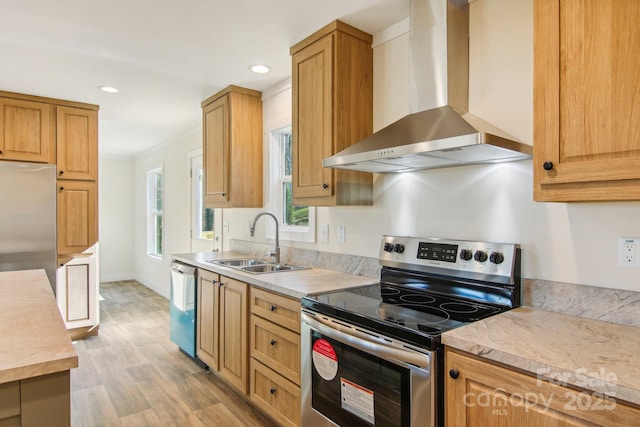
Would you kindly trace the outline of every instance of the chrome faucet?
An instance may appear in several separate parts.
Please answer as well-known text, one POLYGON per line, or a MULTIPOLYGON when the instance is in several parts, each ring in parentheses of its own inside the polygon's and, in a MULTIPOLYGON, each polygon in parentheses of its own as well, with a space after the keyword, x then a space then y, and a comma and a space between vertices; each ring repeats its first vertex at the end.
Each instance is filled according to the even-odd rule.
POLYGON ((275 262, 279 264, 280 262, 280 256, 279 233, 279 227, 278 220, 275 214, 269 211, 263 211, 256 215, 250 228, 250 236, 254 237, 255 231, 255 226, 258 219, 263 215, 267 215, 273 218, 275 222, 275 251, 268 254, 275 258, 275 262))

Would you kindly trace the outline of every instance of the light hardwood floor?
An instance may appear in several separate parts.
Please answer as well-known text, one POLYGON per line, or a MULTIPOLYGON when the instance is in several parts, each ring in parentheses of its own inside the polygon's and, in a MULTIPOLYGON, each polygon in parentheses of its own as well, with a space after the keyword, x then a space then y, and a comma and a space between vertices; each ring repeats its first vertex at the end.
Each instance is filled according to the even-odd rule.
POLYGON ((266 416, 254 409, 243 397, 220 381, 214 374, 207 372, 180 351, 169 338, 169 303, 166 299, 135 281, 101 283, 101 321, 99 335, 74 343, 79 356, 79 367, 71 371, 72 404, 72 426, 239 426, 276 426, 266 416))

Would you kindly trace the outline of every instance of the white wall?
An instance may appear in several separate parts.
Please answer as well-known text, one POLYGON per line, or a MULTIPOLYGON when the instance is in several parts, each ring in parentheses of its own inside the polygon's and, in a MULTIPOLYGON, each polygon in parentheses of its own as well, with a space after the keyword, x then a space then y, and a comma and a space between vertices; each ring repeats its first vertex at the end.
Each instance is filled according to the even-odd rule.
POLYGON ((190 182, 189 173, 190 163, 188 153, 200 147, 202 143, 201 129, 194 130, 156 149, 138 156, 134 160, 133 178, 134 182, 134 257, 135 279, 164 296, 168 298, 170 289, 169 266, 171 254, 189 252, 190 244, 189 234, 190 230, 190 182), (146 172, 159 165, 163 166, 164 180, 163 247, 164 255, 162 261, 146 255, 146 172))
MULTIPOLYGON (((532 161, 494 165, 483 165, 390 175, 374 175, 374 207, 318 208, 317 224, 330 223, 330 242, 314 244, 283 244, 332 252, 377 257, 380 239, 383 234, 520 242, 523 252, 525 277, 640 291, 640 269, 621 268, 617 264, 617 237, 640 237, 640 203, 534 203, 532 193, 532 161), (337 225, 346 225, 346 243, 336 242, 337 225)), ((471 78, 470 111, 529 144, 533 145, 533 1, 484 0, 471 3, 471 78)), ((397 31, 400 25, 374 37, 374 128, 379 129, 408 113, 408 35, 397 31)), ((250 239, 244 224, 256 211, 226 215, 231 230, 224 238, 250 239)), ((268 117, 275 114, 265 101, 265 125, 268 117)))
POLYGON ((133 279, 135 275, 134 270, 133 222, 134 214, 133 206, 134 196, 133 159, 127 158, 101 157, 99 161, 99 234, 100 245, 99 260, 100 282, 133 279))
MULTIPOLYGON (((525 277, 640 291, 640 270, 617 267, 616 237, 640 237, 640 202, 612 203, 536 203, 532 201, 532 161, 493 165, 483 165, 390 175, 374 175, 374 207, 317 208, 317 224, 329 223, 329 243, 282 243, 287 246, 302 247, 331 252, 377 257, 380 239, 383 234, 391 234, 514 242, 522 244, 525 277), (346 225, 346 242, 340 244, 336 239, 338 225, 346 225)), ((472 3, 471 40, 471 81, 470 110, 528 144, 533 144, 532 81, 533 48, 532 35, 532 0, 484 0, 472 3)), ((169 287, 168 265, 170 253, 188 252, 189 211, 188 206, 188 151, 201 146, 201 137, 199 131, 135 159, 134 175, 135 187, 135 274, 139 281, 167 296, 169 287), (160 264, 145 256, 145 175, 146 169, 160 162, 165 164, 166 224, 165 259, 160 264)), ((378 129, 408 113, 408 36, 397 29, 401 26, 375 37, 374 60, 374 128, 378 129)), ((276 127, 290 114, 290 90, 276 88, 264 94, 265 180, 270 176, 266 133, 276 127)), ((224 249, 228 248, 230 238, 266 242, 261 222, 255 237, 249 237, 246 224, 262 209, 226 209, 223 216, 229 227, 224 233, 224 249)))

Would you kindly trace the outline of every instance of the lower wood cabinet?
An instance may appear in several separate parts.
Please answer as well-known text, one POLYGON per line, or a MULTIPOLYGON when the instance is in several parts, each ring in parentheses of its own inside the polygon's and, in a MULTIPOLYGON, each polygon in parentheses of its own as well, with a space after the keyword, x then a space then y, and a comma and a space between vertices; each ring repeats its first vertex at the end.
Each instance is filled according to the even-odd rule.
POLYGON ((244 394, 248 393, 248 327, 248 284, 224 276, 220 276, 220 301, 219 366, 219 373, 221 377, 244 394))
POLYGON ((6 383, 0 385, 0 427, 38 427, 42 426, 61 427, 67 427, 71 425, 70 395, 70 374, 69 370, 6 383))
POLYGON ((300 345, 300 301, 252 287, 251 292, 251 317, 250 340, 251 357, 250 398, 259 407, 282 425, 287 426, 300 426, 301 397, 300 384, 300 362, 301 358, 300 345))
POLYGON ((99 299, 97 264, 97 252, 70 256, 58 256, 57 282, 56 287, 56 300, 65 325, 74 339, 83 336, 96 335, 99 322, 99 299))
POLYGON ((248 361, 248 284, 205 270, 198 269, 197 301, 196 356, 230 385, 234 387, 244 394, 248 393, 249 366, 248 361))
POLYGON ((627 426, 636 425, 640 419, 640 410, 616 400, 588 390, 573 388, 539 379, 532 375, 521 373, 474 356, 463 354, 447 349, 445 357, 445 389, 446 393, 445 408, 446 426, 453 426, 580 426, 604 425, 609 426, 627 426))

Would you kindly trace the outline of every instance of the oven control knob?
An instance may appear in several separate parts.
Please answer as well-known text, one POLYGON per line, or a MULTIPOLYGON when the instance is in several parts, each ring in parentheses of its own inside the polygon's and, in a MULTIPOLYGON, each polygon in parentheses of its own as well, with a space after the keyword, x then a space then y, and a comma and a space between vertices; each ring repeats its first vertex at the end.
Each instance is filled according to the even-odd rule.
POLYGON ((384 245, 383 250, 386 252, 392 252, 394 248, 394 245, 392 243, 386 242, 384 245))
POLYGON ((502 253, 498 252, 492 252, 489 258, 490 262, 496 264, 501 264, 504 260, 504 256, 502 253))
POLYGON ((405 249, 404 245, 399 243, 396 243, 393 248, 393 251, 397 253, 403 253, 405 249))
POLYGON ((481 262, 485 262, 488 258, 487 253, 483 251, 479 251, 479 250, 475 252, 474 257, 475 261, 481 262))
POLYGON ((460 258, 465 261, 468 261, 472 259, 473 258, 473 254, 471 250, 466 249, 462 249, 460 252, 460 258))

